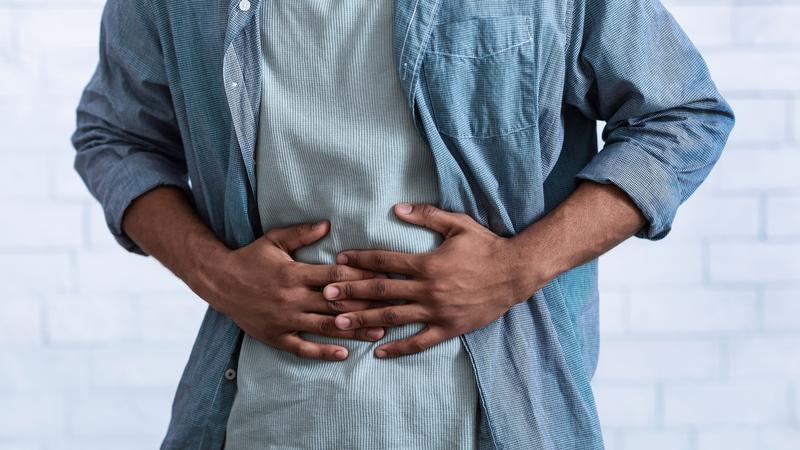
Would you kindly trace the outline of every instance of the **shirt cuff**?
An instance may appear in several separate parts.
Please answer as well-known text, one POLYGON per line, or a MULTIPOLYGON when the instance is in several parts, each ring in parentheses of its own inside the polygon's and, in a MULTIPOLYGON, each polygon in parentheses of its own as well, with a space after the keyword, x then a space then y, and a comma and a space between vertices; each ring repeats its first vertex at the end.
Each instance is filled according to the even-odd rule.
POLYGON ((125 211, 135 199, 158 186, 174 186, 182 189, 190 196, 190 190, 186 177, 175 169, 163 156, 146 152, 137 152, 128 156, 114 166, 106 179, 107 185, 106 198, 102 199, 107 225, 117 242, 128 251, 142 255, 149 256, 122 230, 122 221, 125 211))
POLYGON ((680 184, 672 170, 655 157, 631 141, 622 141, 606 145, 575 177, 605 184, 613 184, 625 192, 642 212, 648 223, 634 235, 637 237, 652 240, 660 240, 669 233, 673 219, 682 200, 682 195, 679 189, 680 184))

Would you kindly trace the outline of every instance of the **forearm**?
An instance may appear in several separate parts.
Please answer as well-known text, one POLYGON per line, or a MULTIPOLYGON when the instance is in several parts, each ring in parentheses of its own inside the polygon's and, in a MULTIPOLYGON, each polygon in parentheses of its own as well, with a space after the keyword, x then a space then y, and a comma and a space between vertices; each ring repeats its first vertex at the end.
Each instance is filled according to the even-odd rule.
POLYGON ((578 187, 569 197, 543 218, 535 222, 511 239, 517 252, 515 269, 519 271, 526 288, 531 293, 561 273, 596 258, 633 235, 646 224, 646 219, 630 198, 623 191, 612 184, 603 184, 582 180, 578 187))
POLYGON ((122 220, 123 231, 147 253, 151 255, 191 287, 205 270, 207 264, 215 260, 215 257, 229 250, 201 220, 190 204, 183 190, 170 186, 161 186, 147 192, 134 200, 126 210, 122 220))

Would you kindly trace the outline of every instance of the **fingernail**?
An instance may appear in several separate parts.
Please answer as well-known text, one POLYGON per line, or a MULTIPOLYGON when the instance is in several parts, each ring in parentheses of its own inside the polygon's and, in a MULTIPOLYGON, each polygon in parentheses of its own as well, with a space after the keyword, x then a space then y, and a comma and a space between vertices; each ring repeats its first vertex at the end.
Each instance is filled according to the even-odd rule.
POLYGON ((312 229, 317 230, 323 226, 325 222, 324 220, 319 222, 318 222, 313 225, 312 224, 312 229))
POLYGON ((339 359, 345 359, 347 356, 347 351, 343 350, 344 349, 339 349, 334 352, 334 356, 339 359))
POLYGON ((346 317, 337 317, 335 320, 335 324, 338 328, 343 329, 347 329, 351 326, 352 322, 350 318, 346 317))
POLYGON ((385 350, 381 349, 377 350, 376 349, 375 356, 379 358, 383 358, 387 356, 387 352, 385 350))
POLYGON ((400 203, 399 205, 398 203, 397 211, 402 214, 407 214, 411 213, 412 209, 412 205, 408 203, 400 203))
POLYGON ((370 339, 377 340, 384 336, 384 330, 381 328, 375 328, 377 329, 372 329, 368 330, 366 334, 370 339))
POLYGON ((346 255, 344 254, 338 254, 336 258, 336 262, 340 264, 346 264, 348 261, 348 259, 346 255))
POLYGON ((340 289, 335 286, 327 286, 323 291, 323 295, 328 299, 334 299, 338 297, 340 293, 340 289))

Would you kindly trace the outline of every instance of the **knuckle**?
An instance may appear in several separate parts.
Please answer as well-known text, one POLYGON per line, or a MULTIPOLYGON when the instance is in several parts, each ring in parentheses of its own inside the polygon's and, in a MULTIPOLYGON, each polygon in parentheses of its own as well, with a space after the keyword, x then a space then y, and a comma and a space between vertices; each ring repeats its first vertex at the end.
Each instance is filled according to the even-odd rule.
POLYGON ((323 319, 318 321, 316 325, 317 331, 321 334, 329 334, 333 328, 333 321, 329 319, 323 319))
POLYGON ((351 283, 346 283, 340 286, 342 291, 343 292, 345 297, 350 298, 354 297, 353 292, 353 287, 351 283))
POLYGON ((429 280, 428 287, 428 291, 431 298, 435 300, 439 300, 443 299, 448 291, 448 283, 440 279, 429 280))
POLYGON ((356 325, 356 328, 365 328, 367 325, 367 321, 366 317, 362 314, 354 314, 351 318, 352 322, 356 325))
POLYGON ((413 341, 409 343, 409 349, 414 353, 419 353, 424 351, 428 349, 429 345, 425 341, 421 341, 417 340, 419 341, 413 341))
POLYGON ((378 252, 374 254, 373 258, 373 262, 376 267, 380 268, 385 267, 387 263, 387 259, 385 254, 380 252, 378 252))
POLYGON ((387 285, 385 281, 381 279, 377 279, 373 284, 373 293, 378 297, 382 297, 386 295, 387 293, 387 285))
POLYGON ((345 305, 342 301, 336 300, 335 301, 331 301, 327 302, 329 310, 335 313, 344 312, 345 310, 345 305))
POLYGON ((309 224, 300 224, 293 226, 293 233, 298 236, 302 236, 311 230, 311 225, 309 224))
POLYGON ((438 210, 433 206, 429 204, 424 204, 422 207, 421 212, 422 216, 427 218, 432 217, 436 214, 438 210))
POLYGON ((334 265, 330 268, 330 272, 329 274, 330 280, 338 282, 338 281, 342 281, 346 279, 346 267, 339 265, 334 265))
POLYGON ((382 314, 382 321, 385 323, 389 325, 393 325, 397 323, 399 319, 397 312, 391 309, 386 309, 382 314))

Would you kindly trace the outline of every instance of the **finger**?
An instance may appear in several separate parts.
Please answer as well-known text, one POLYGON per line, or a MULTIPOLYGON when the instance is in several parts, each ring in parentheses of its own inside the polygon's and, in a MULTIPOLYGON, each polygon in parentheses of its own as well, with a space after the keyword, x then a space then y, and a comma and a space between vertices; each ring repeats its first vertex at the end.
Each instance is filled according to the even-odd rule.
POLYGON ((407 338, 395 341, 379 347, 375 349, 375 356, 379 358, 387 358, 403 356, 422 352, 446 340, 449 336, 445 333, 443 329, 427 325, 421 331, 407 338))
POLYGON ((336 260, 337 263, 383 273, 384 272, 391 272, 407 274, 414 274, 419 273, 420 262, 424 254, 415 254, 399 252, 379 250, 349 250, 338 253, 336 260))
POLYGON ((472 220, 467 214, 450 212, 440 209, 433 205, 429 204, 421 204, 399 203, 394 206, 395 215, 400 219, 413 224, 420 225, 438 232, 446 238, 466 228, 472 220))
POLYGON ((354 299, 371 299, 375 300, 394 299, 401 299, 419 300, 424 298, 425 292, 420 281, 409 279, 400 279, 376 278, 374 279, 342 282, 329 284, 323 288, 323 295, 327 300, 354 299))
POLYGON ((360 280, 375 278, 378 274, 374 272, 341 264, 310 264, 298 262, 295 267, 301 283, 307 286, 323 286, 327 284, 341 281, 360 280))
POLYGON ((334 300, 330 301, 322 299, 321 297, 306 311, 318 313, 338 315, 339 314, 379 308, 382 307, 390 306, 393 304, 385 302, 370 300, 354 300, 350 299, 340 300, 334 300))
POLYGON ((302 339, 296 332, 285 334, 278 338, 277 347, 302 358, 326 360, 342 360, 347 358, 349 350, 345 347, 331 344, 322 344, 302 339))
POLYGON ((418 304, 403 304, 355 312, 342 314, 335 317, 334 324, 336 328, 346 330, 364 328, 388 327, 417 322, 426 322, 429 316, 423 307, 418 304))
POLYGON ((334 325, 335 316, 309 313, 304 314, 287 328, 335 338, 354 339, 366 341, 374 341, 383 337, 384 331, 382 327, 363 327, 359 330, 341 330, 334 325))
POLYGON ((287 227, 279 228, 273 228, 267 231, 262 237, 270 241, 286 252, 290 254, 295 250, 301 247, 306 246, 324 237, 328 233, 330 222, 326 220, 316 223, 303 223, 287 227))

